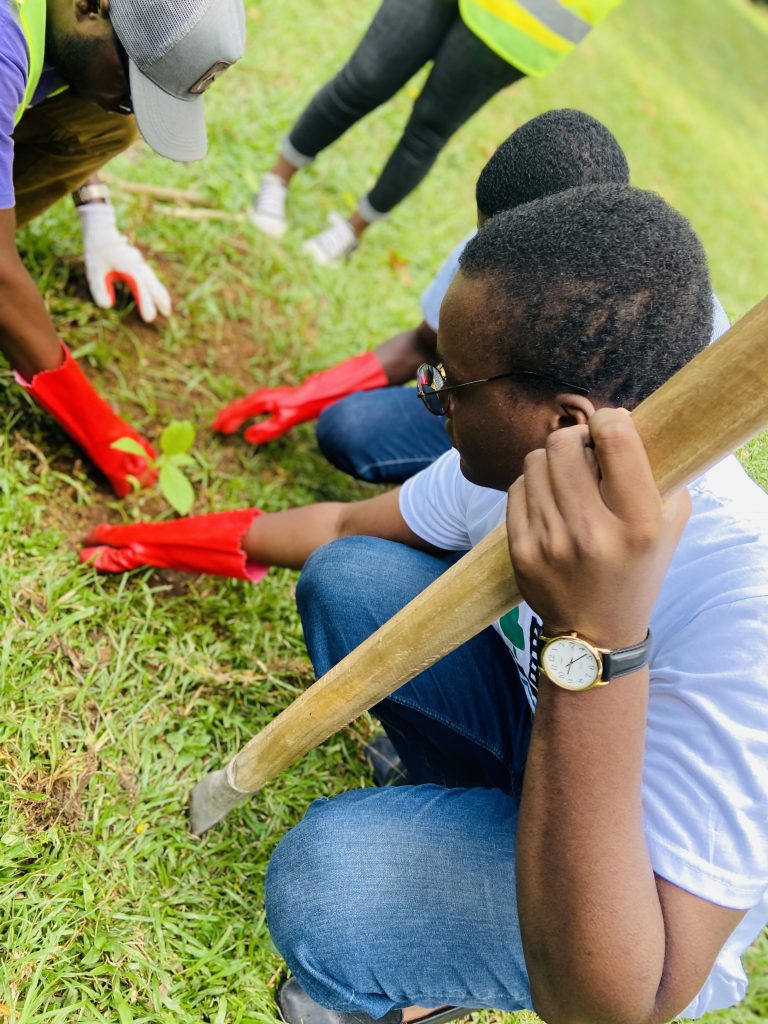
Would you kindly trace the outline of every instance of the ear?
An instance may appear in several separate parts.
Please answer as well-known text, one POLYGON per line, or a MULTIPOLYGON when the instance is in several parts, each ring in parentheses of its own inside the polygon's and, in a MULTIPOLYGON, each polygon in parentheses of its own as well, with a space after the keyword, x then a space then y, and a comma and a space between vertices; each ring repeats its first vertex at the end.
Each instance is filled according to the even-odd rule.
POLYGON ((103 12, 104 5, 101 0, 76 0, 74 7, 76 21, 95 16, 100 16, 103 12))
POLYGON ((550 408, 550 432, 560 428, 583 424, 587 423, 596 410, 595 406, 587 396, 569 393, 559 393, 552 401, 550 408))

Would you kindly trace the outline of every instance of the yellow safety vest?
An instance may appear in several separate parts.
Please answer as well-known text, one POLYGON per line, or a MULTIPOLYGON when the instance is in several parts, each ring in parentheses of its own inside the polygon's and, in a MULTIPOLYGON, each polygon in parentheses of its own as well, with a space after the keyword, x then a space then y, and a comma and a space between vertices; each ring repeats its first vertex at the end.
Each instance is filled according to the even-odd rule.
POLYGON ((608 15, 623 0, 459 0, 459 7, 462 18, 467 25, 488 47, 527 75, 539 77, 551 72, 561 59, 572 51, 596 24, 608 15))
POLYGON ((31 101, 40 80, 44 64, 46 21, 46 0, 12 0, 17 10, 20 25, 26 41, 29 54, 29 66, 27 82, 24 97, 16 112, 14 124, 18 122, 31 101))

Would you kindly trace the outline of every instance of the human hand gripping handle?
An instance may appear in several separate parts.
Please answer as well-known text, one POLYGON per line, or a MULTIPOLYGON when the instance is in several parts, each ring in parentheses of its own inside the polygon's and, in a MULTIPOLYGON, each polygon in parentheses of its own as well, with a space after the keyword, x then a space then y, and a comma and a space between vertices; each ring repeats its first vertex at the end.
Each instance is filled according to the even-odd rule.
POLYGON ((527 455, 523 474, 509 489, 507 523, 510 554, 522 596, 543 621, 546 635, 575 631, 599 646, 614 648, 629 646, 645 639, 651 612, 691 508, 687 490, 681 490, 663 502, 655 484, 645 449, 627 410, 602 408, 591 417, 589 424, 560 429, 549 436, 546 446, 527 455))
POLYGON ((140 315, 145 322, 153 322, 159 313, 168 317, 173 310, 170 295, 138 249, 129 243, 128 239, 117 230, 114 208, 110 204, 94 202, 81 205, 77 209, 83 236, 86 277, 94 301, 100 308, 112 308, 115 303, 115 282, 123 282, 130 288, 140 315))
POLYGON ((80 560, 106 572, 121 572, 143 566, 151 566, 248 580, 255 583, 261 580, 268 570, 269 566, 249 560, 243 548, 243 540, 254 519, 262 513, 256 508, 182 518, 156 523, 136 523, 118 526, 98 525, 85 539, 85 546, 80 553, 80 560))
POLYGON ((245 439, 255 445, 280 437, 298 424, 315 418, 328 406, 351 393, 388 386, 389 380, 376 354, 369 352, 352 358, 309 377, 300 385, 292 387, 261 388, 233 402, 220 411, 213 424, 213 429, 224 434, 234 434, 248 419, 265 414, 267 418, 247 428, 244 434, 245 439))

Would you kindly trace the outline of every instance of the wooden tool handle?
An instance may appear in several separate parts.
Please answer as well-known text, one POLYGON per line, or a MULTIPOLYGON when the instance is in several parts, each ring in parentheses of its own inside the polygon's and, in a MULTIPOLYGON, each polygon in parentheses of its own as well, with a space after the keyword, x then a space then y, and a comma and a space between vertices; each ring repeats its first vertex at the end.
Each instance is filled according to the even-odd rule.
MULTIPOLYGON (((290 705, 240 751, 229 765, 229 780, 241 794, 255 791, 322 741, 508 611, 521 600, 510 565, 505 527, 502 523, 477 546, 290 705)), ((767 297, 714 345, 710 346, 637 408, 633 416, 645 445, 661 493, 683 486, 768 425, 768 301, 767 297)))

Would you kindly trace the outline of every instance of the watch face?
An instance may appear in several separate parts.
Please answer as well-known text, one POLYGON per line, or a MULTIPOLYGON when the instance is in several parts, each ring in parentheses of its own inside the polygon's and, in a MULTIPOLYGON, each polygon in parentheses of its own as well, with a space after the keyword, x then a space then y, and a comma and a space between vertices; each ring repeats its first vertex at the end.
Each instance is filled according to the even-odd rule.
POLYGON ((576 638, 559 637, 546 644, 542 652, 542 666, 549 679, 557 685, 568 690, 578 691, 590 688, 600 677, 602 667, 596 656, 585 643, 576 638))

